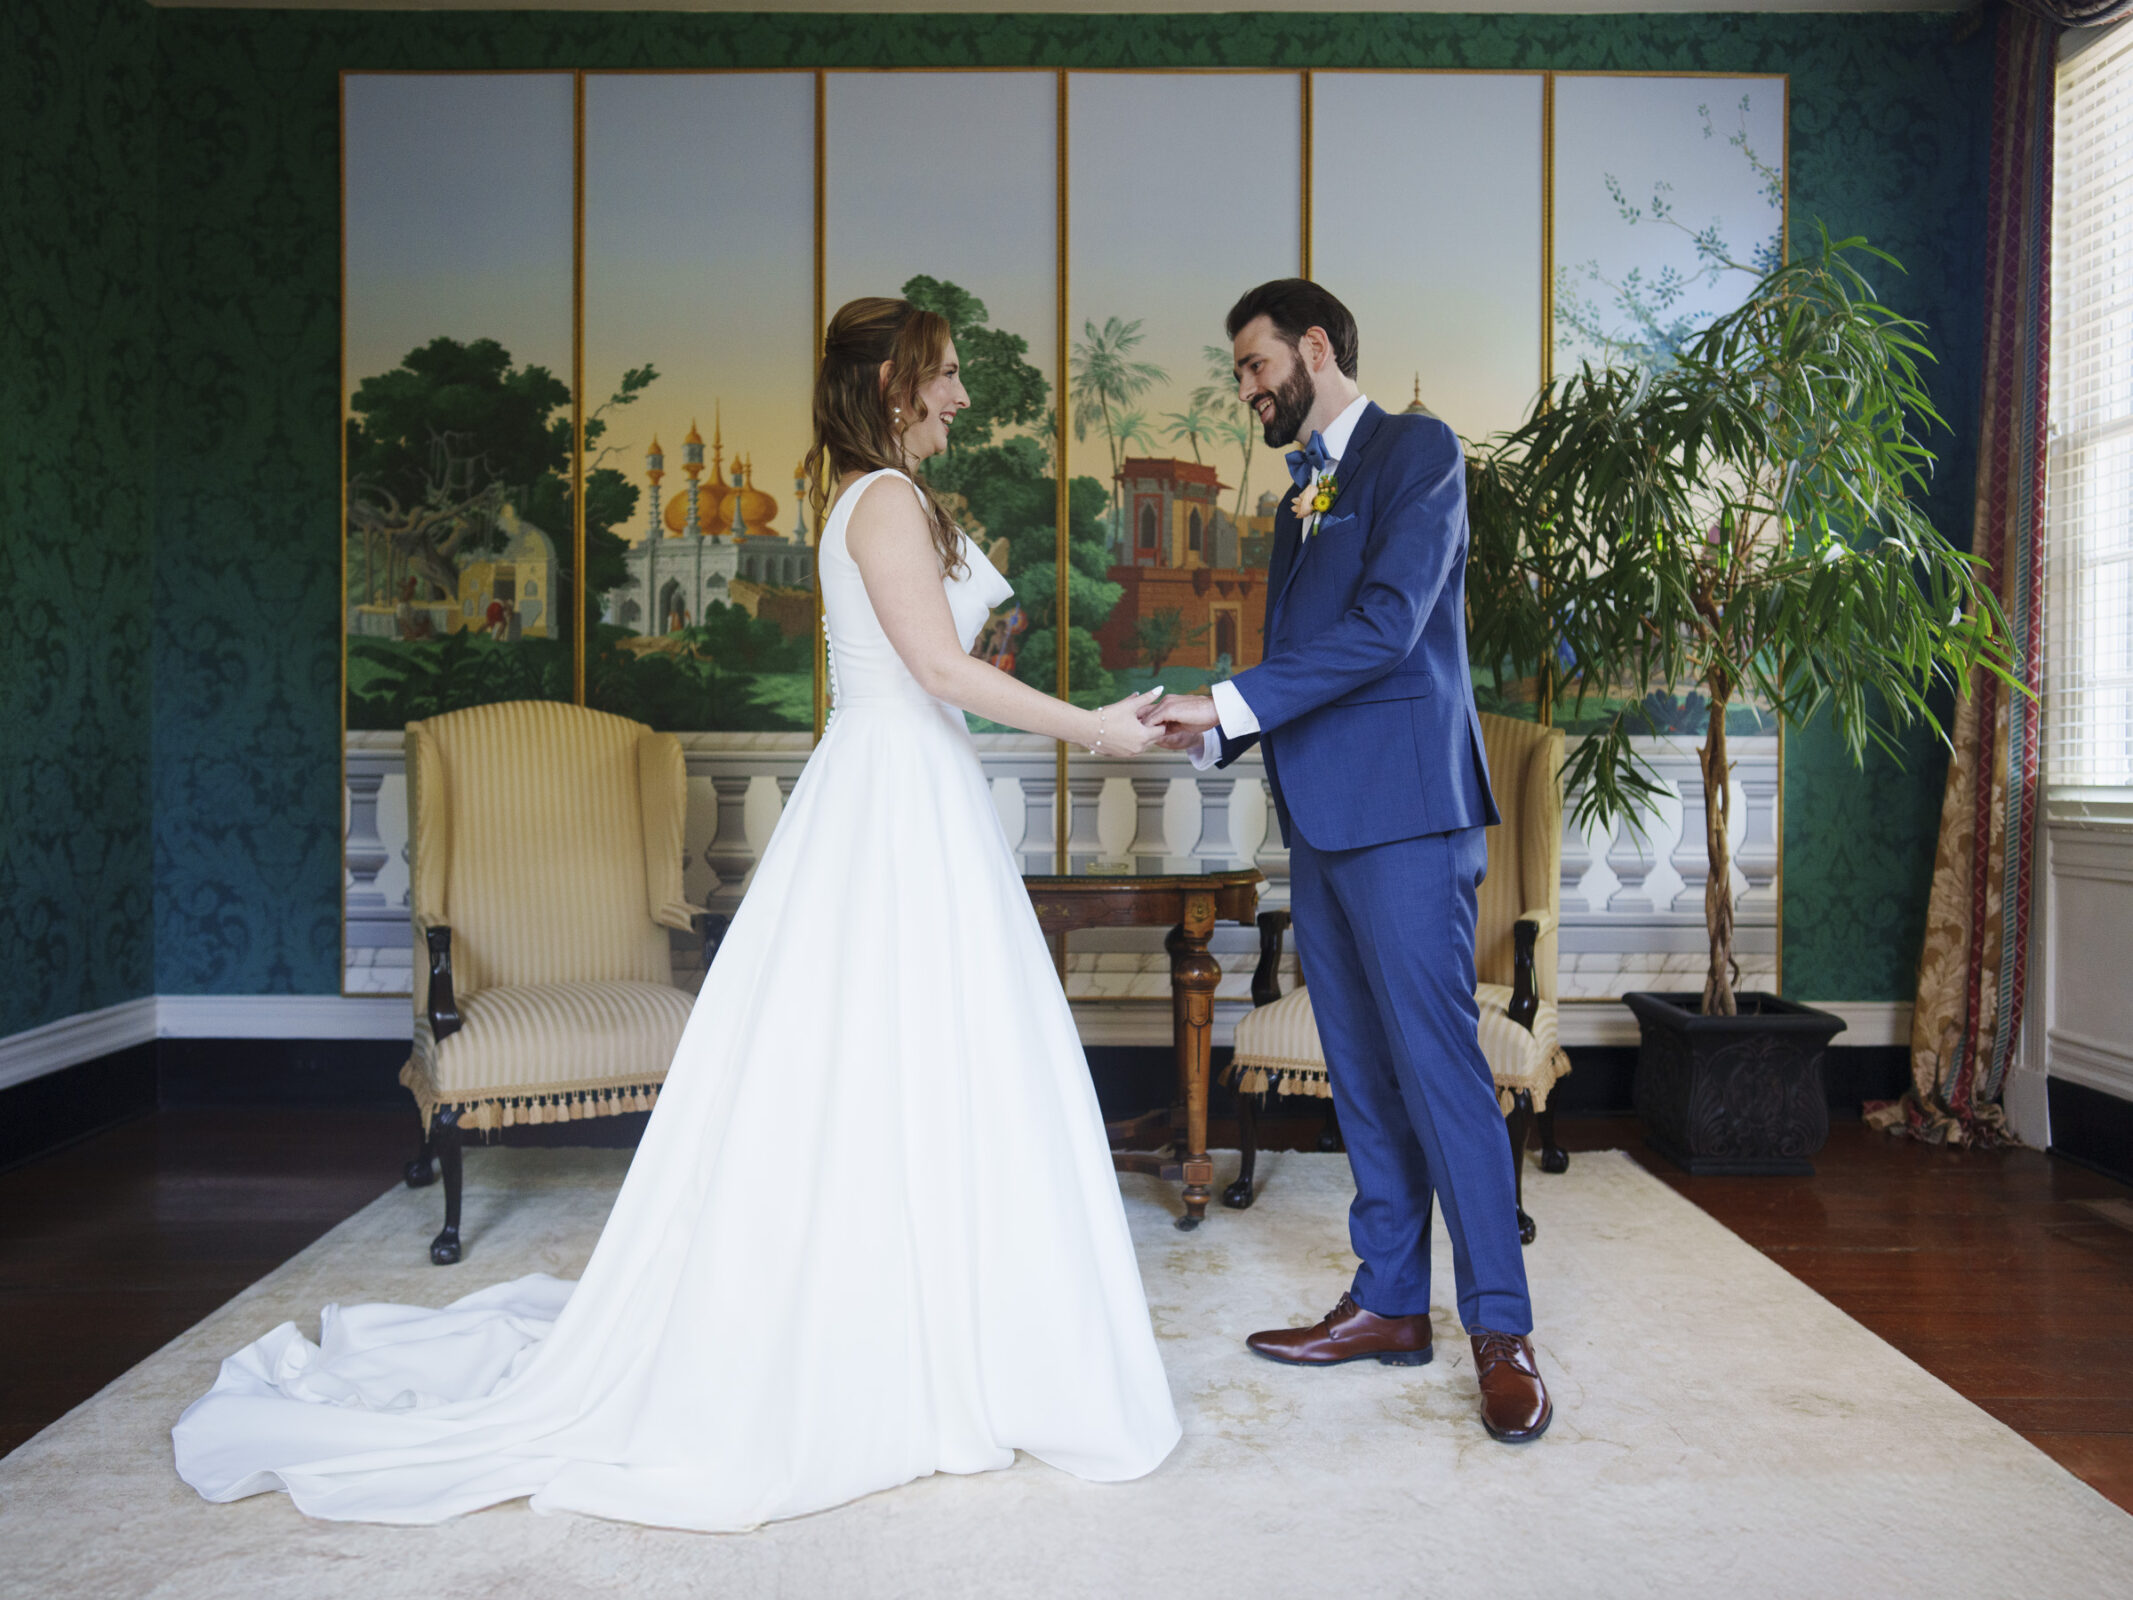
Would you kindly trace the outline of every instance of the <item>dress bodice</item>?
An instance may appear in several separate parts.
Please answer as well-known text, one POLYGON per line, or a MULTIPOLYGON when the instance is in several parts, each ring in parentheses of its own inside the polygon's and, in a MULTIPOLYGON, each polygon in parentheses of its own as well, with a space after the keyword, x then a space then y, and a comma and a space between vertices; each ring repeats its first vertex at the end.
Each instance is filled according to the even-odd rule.
MULTIPOLYGON (((856 481, 831 508, 821 537, 818 562, 828 645, 830 691, 833 710, 864 703, 893 701, 930 706, 941 704, 917 683, 880 625, 857 566, 845 543, 851 509, 881 478, 900 480, 915 495, 917 486, 901 471, 883 468, 856 481)), ((1012 594, 1012 587, 969 537, 960 534, 965 571, 942 580, 962 648, 971 649, 992 610, 1012 594)))

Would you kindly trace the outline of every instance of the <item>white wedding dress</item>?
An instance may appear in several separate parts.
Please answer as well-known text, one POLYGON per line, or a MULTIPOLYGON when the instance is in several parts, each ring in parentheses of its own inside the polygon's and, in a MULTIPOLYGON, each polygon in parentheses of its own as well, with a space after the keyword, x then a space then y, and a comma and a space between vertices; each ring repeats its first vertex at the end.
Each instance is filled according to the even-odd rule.
MULTIPOLYGON (((734 1531, 828 1507, 932 1473, 1001 1469, 1021 1450, 1088 1480, 1127 1480, 1154 1470, 1180 1438, 1084 1056, 961 713, 921 690, 881 630, 843 537, 851 508, 887 471, 856 483, 831 511, 818 549, 836 706, 701 991, 655 1111, 581 1281, 534 1276, 484 1289, 441 1310, 387 1305, 325 1308, 318 1346, 286 1323, 234 1356, 173 1429, 179 1475, 211 1501, 282 1489, 317 1518, 424 1524, 529 1494, 535 1507, 680 1528, 734 1531)), ((968 573, 945 586, 965 649, 1010 587, 966 538, 968 573)))

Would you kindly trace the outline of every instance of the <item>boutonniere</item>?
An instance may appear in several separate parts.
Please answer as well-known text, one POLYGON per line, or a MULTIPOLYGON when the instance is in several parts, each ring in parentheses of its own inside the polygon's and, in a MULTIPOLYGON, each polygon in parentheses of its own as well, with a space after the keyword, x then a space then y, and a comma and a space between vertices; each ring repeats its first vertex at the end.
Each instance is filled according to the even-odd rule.
POLYGON ((1337 472, 1328 470, 1314 474, 1310 482, 1299 488, 1291 503, 1292 514, 1306 524, 1302 536, 1307 538, 1315 531, 1317 520, 1333 506, 1339 490, 1337 472))

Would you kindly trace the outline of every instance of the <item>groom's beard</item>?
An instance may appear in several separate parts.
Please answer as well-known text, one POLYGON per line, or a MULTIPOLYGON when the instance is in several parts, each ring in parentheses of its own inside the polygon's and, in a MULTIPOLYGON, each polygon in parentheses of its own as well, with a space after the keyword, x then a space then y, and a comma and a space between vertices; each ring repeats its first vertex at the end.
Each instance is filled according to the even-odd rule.
POLYGON ((1316 398, 1308 373, 1298 359, 1293 365, 1289 377, 1272 391, 1273 415, 1263 423, 1265 443, 1271 447, 1282 448, 1300 440, 1304 423, 1316 398))

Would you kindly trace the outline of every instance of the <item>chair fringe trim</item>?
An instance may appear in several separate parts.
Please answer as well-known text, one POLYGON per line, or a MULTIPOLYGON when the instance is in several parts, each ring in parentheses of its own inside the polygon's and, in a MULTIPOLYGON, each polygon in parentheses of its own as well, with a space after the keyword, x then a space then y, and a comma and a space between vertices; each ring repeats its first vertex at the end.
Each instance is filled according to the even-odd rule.
POLYGON ((1264 1062, 1233 1062, 1226 1072, 1226 1082, 1238 1092, 1256 1094, 1270 1092, 1278 1094, 1330 1098, 1332 1094, 1327 1072, 1323 1067, 1264 1062))
POLYGON ((458 1099, 437 1094, 427 1082, 416 1061, 411 1059, 401 1070, 400 1081, 416 1098, 426 1133, 436 1112, 449 1109, 459 1112, 459 1126, 466 1131, 486 1131, 510 1126, 558 1123, 653 1110, 661 1092, 660 1082, 553 1088, 537 1092, 493 1094, 458 1099))
MULTIPOLYGON (((1233 1061, 1224 1071, 1222 1082, 1239 1093, 1331 1098, 1332 1092, 1326 1068, 1315 1064, 1307 1066, 1274 1060, 1233 1061)), ((1531 1091, 1536 1111, 1545 1110, 1554 1082, 1571 1071, 1571 1060, 1559 1045, 1551 1063, 1554 1077, 1529 1083, 1498 1081, 1500 1106, 1507 1115, 1512 1108, 1512 1097, 1520 1088, 1531 1091)))

